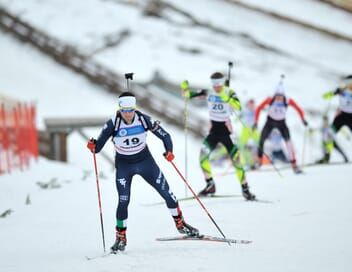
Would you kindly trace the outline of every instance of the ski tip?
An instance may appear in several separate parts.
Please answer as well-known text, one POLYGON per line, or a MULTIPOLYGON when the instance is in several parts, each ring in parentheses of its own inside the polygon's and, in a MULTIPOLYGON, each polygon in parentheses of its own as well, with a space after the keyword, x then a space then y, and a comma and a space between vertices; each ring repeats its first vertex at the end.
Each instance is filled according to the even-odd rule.
POLYGON ((88 260, 88 261, 100 258, 102 258, 110 256, 112 253, 110 252, 106 253, 106 252, 104 253, 99 255, 93 256, 85 256, 86 260, 88 260))

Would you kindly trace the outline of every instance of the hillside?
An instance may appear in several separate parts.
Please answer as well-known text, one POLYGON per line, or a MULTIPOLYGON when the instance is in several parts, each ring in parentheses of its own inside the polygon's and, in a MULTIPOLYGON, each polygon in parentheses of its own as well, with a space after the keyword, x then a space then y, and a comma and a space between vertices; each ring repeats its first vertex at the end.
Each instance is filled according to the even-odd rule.
MULTIPOLYGON (((352 239, 350 233, 352 217, 347 210, 352 203, 350 198, 352 165, 338 165, 306 167, 304 175, 294 175, 290 169, 282 171, 283 179, 275 171, 249 172, 248 178, 251 189, 265 203, 245 201, 240 195, 240 186, 234 175, 216 175, 229 171, 227 164, 215 166, 217 194, 234 194, 239 196, 203 200, 205 205, 228 238, 252 240, 251 245, 230 245, 218 243, 186 241, 182 242, 157 242, 154 238, 178 235, 165 205, 154 205, 162 200, 138 175, 133 182, 127 233, 128 245, 125 252, 114 256, 87 261, 85 256, 97 256, 103 252, 96 188, 92 156, 86 148, 86 142, 76 132, 69 135, 69 160, 67 164, 53 162, 42 158, 31 164, 30 170, 0 176, 0 215, 7 211, 8 215, 0 219, 0 271, 12 272, 65 271, 132 271, 151 272, 160 269, 164 271, 221 271, 268 272, 295 271, 346 272, 352 270, 352 239)), ((321 98, 321 93, 339 84, 338 77, 348 71, 352 49, 351 45, 295 26, 279 23, 272 19, 223 2, 210 0, 168 1, 175 9, 165 10, 164 19, 143 17, 140 8, 117 1, 88 0, 84 1, 20 1, 0 0, 2 4, 39 27, 87 52, 100 47, 104 36, 129 28, 133 35, 118 47, 103 49, 91 56, 121 73, 132 71, 136 72, 136 80, 147 82, 156 70, 176 84, 186 77, 197 86, 209 86, 208 75, 215 69, 226 70, 226 62, 231 59, 237 60, 232 81, 242 101, 253 96, 258 101, 271 93, 281 73, 286 73, 287 94, 296 98, 305 108, 326 109, 328 103, 321 98), (189 23, 189 17, 182 16, 173 10, 179 9, 189 14, 198 21, 222 28, 226 34, 189 23), (256 47, 254 41, 267 45, 270 50, 256 47), (189 54, 194 48, 199 54, 189 54)), ((117 97, 88 82, 32 48, 1 32, 0 39, 0 93, 25 101, 36 101, 38 109, 38 127, 43 128, 46 117, 111 117, 116 109, 117 97)), ((98 155, 106 247, 110 247, 114 240, 115 211, 117 203, 114 170, 98 155)), ((320 138, 309 135, 303 149, 304 129, 295 112, 289 110, 289 122, 299 162, 312 162, 321 155, 320 138)), ((148 144, 176 196, 180 198, 185 196, 185 186, 172 167, 163 157, 164 148, 159 139, 149 134, 148 144)), ((200 229, 202 233, 220 236, 217 230, 196 201, 181 201, 180 205, 188 222, 200 229)), ((201 140, 188 136, 188 180, 196 192, 203 188, 204 182, 198 163, 201 140)), ((184 132, 169 125, 158 116, 152 116, 162 120, 163 127, 170 132, 175 146, 176 164, 183 172, 185 160, 184 132)), ((339 28, 327 22, 325 13, 314 14, 314 22, 325 21, 324 26, 341 31, 346 21, 337 20, 339 28)), ((352 160, 350 133, 345 132, 337 136, 352 160)), ((320 120, 309 117, 310 127, 320 127, 320 120)), ((97 137, 99 129, 85 129, 88 136, 97 137)), ((304 14, 311 15, 318 10, 309 5, 304 14)), ((112 143, 108 142, 104 150, 113 155, 112 143)), ((342 160, 335 153, 332 161, 342 160)), ((332 110, 337 104, 336 98, 330 106, 332 110)), ((233 124, 239 127, 234 115, 233 124)))

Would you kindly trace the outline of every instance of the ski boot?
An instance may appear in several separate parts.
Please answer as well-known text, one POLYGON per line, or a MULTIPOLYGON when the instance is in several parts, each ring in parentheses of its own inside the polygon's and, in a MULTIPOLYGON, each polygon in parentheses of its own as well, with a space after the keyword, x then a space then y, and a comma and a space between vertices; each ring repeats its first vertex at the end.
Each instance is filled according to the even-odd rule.
POLYGON ((185 235, 195 237, 199 236, 199 230, 191 226, 185 222, 183 217, 181 212, 180 215, 172 217, 174 218, 174 219, 177 230, 182 234, 187 234, 185 235))
POLYGON ((297 165, 296 160, 292 160, 291 163, 292 169, 295 174, 302 174, 303 172, 297 165))
POLYGON ((303 170, 296 166, 297 167, 293 167, 293 170, 295 174, 303 174, 303 170))
POLYGON ((207 180, 207 184, 206 186, 203 190, 198 193, 198 196, 201 197, 205 197, 211 195, 213 195, 216 191, 215 184, 213 179, 212 179, 208 181, 207 180))
POLYGON ((116 232, 116 240, 112 247, 110 249, 112 254, 116 254, 118 250, 119 251, 124 251, 127 244, 126 233, 126 228, 122 229, 117 229, 116 232))
POLYGON ((256 196, 249 191, 249 188, 248 183, 244 183, 243 185, 242 183, 242 194, 245 199, 249 201, 252 201, 256 199, 256 196))
POLYGON ((325 164, 329 163, 330 159, 330 155, 329 153, 325 153, 323 157, 324 158, 322 158, 316 162, 319 164, 325 164))
POLYGON ((302 174, 303 173, 302 169, 299 168, 295 162, 293 165, 292 163, 292 168, 294 173, 297 174, 302 174))

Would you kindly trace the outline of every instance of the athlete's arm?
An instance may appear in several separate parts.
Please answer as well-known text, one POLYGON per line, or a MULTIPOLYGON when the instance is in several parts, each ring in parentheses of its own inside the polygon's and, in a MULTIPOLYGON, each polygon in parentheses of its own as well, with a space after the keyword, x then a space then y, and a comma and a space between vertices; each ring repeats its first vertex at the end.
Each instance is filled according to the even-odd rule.
POLYGON ((203 89, 199 91, 194 91, 190 90, 188 81, 186 80, 185 80, 181 82, 180 87, 183 92, 183 96, 189 99, 196 98, 194 97, 206 96, 208 92, 206 89, 203 89))
POLYGON ((241 104, 235 92, 236 91, 231 90, 230 89, 228 93, 225 93, 227 92, 223 89, 220 93, 219 95, 222 100, 230 105, 233 109, 237 110, 241 110, 241 104))
POLYGON ((323 94, 323 98, 327 100, 333 99, 332 98, 336 95, 338 95, 342 93, 343 89, 343 87, 339 87, 334 91, 330 91, 323 94))
POLYGON ((273 98, 269 97, 267 98, 266 98, 263 102, 259 104, 255 111, 255 124, 258 123, 259 117, 261 110, 263 110, 268 104, 269 106, 272 100, 272 99, 273 98))
POLYGON ((288 105, 292 106, 298 113, 300 116, 303 122, 305 120, 304 115, 304 113, 301 107, 298 106, 298 105, 293 99, 289 98, 288 103, 288 105))
POLYGON ((96 142, 95 152, 98 153, 104 146, 108 139, 112 136, 114 129, 114 121, 111 119, 106 122, 97 139, 96 142))
POLYGON ((163 129, 160 125, 160 122, 158 121, 154 121, 148 116, 144 115, 145 120, 147 124, 148 130, 149 130, 157 137, 162 140, 165 148, 166 152, 172 152, 173 150, 173 146, 170 134, 163 129))

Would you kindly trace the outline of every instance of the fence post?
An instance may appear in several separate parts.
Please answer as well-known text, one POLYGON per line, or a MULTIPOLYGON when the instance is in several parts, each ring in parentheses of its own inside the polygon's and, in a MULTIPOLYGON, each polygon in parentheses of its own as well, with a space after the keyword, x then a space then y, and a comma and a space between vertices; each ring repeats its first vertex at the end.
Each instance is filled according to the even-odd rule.
POLYGON ((39 153, 38 146, 38 133, 36 127, 36 108, 34 104, 31 104, 30 109, 30 114, 31 120, 30 125, 31 123, 32 136, 33 144, 32 149, 33 147, 32 153, 36 161, 38 160, 38 151, 39 153))

